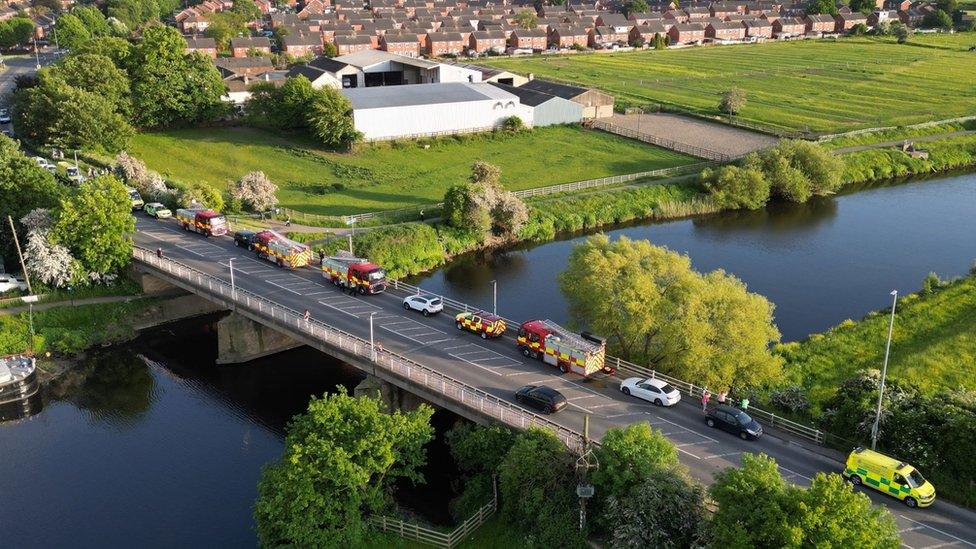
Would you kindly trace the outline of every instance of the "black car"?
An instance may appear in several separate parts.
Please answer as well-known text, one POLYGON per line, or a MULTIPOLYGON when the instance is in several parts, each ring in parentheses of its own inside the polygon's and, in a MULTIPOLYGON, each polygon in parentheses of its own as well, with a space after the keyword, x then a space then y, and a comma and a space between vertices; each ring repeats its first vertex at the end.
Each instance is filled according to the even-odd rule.
POLYGON ((557 390, 544 386, 527 385, 517 390, 515 394, 515 398, 518 403, 538 409, 547 414, 555 413, 567 405, 567 399, 557 390))
POLYGON ((234 238, 235 246, 244 248, 250 250, 255 241, 256 232, 244 230, 239 230, 234 233, 234 238))
POLYGON ((763 431, 761 425, 745 412, 735 407, 724 405, 719 405, 707 412, 705 422, 710 427, 717 427, 729 432, 737 435, 744 440, 760 438, 763 431))

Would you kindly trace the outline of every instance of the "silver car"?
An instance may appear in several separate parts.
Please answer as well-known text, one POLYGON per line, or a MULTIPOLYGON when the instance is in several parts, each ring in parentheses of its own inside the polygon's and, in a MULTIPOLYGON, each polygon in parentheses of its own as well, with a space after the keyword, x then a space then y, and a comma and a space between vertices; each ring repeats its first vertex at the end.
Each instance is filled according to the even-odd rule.
POLYGON ((429 316, 443 311, 443 303, 440 297, 419 295, 411 295, 403 299, 403 307, 407 310, 413 310, 421 312, 425 316, 429 316))

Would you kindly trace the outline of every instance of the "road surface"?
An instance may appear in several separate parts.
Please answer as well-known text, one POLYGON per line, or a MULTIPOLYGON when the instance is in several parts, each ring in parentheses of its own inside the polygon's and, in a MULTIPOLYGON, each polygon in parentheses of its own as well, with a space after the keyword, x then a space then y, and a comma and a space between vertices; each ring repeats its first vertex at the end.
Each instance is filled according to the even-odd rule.
MULTIPOLYGON (((231 237, 210 238, 180 230, 175 220, 157 221, 137 212, 136 244, 151 249, 162 248, 165 256, 230 282, 229 259, 233 259, 234 279, 237 287, 259 294, 295 310, 309 309, 312 317, 365 339, 369 339, 369 315, 373 315, 376 341, 386 349, 404 355, 474 387, 511 401, 514 390, 526 384, 543 384, 558 389, 568 398, 569 406, 550 418, 579 432, 585 413, 591 416, 591 433, 599 439, 607 429, 643 421, 662 431, 676 446, 682 461, 692 475, 708 485, 716 472, 730 466, 739 466, 743 452, 763 452, 775 458, 786 480, 805 486, 818 471, 838 472, 844 468, 837 454, 772 432, 757 441, 744 441, 732 435, 705 427, 700 406, 686 399, 673 408, 659 408, 619 393, 619 379, 607 376, 588 380, 572 374, 560 374, 556 369, 517 353, 513 337, 517 327, 511 326, 503 338, 484 341, 472 333, 456 330, 452 313, 428 318, 402 308, 402 295, 392 290, 376 296, 351 296, 324 282, 319 270, 310 268, 294 270, 282 269, 235 246, 231 237)), ((884 495, 860 487, 877 503, 888 506, 897 519, 905 546, 914 549, 955 546, 976 548, 976 513, 939 500, 929 509, 910 509, 884 495)))

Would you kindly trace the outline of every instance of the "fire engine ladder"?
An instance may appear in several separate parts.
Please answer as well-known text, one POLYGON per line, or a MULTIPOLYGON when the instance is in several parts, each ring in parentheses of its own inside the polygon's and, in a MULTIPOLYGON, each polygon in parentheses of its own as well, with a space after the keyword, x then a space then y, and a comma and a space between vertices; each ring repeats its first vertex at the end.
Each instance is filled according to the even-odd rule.
POLYGON ((340 262, 349 264, 356 263, 367 263, 368 259, 364 258, 360 258, 355 256, 349 252, 345 251, 339 251, 336 255, 327 257, 328 259, 340 262))
POLYGON ((585 339, 581 336, 568 331, 559 325, 552 321, 547 319, 542 321, 546 328, 557 335, 565 343, 575 348, 585 352, 597 352, 601 349, 599 345, 585 339))

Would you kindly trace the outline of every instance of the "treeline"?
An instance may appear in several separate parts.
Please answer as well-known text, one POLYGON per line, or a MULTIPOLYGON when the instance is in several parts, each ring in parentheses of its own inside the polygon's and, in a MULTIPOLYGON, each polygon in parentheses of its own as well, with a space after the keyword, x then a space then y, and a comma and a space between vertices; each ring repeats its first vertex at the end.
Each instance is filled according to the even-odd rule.
POLYGON ((347 148, 361 139, 362 135, 355 129, 352 118, 352 105, 339 91, 328 86, 316 89, 304 75, 287 79, 281 86, 266 82, 257 82, 248 88, 252 94, 245 106, 246 119, 252 125, 280 130, 309 132, 322 143, 332 148, 347 148))
MULTIPOLYGON (((197 53, 186 53, 184 40, 175 28, 153 25, 145 29, 139 42, 134 45, 122 38, 106 36, 84 39, 72 49, 72 53, 53 66, 41 69, 36 78, 19 80, 13 102, 13 121, 18 135, 36 148, 89 149, 113 152, 123 148, 136 127, 151 128, 198 123, 211 120, 225 113, 226 107, 221 101, 225 88, 219 73, 209 59, 197 53)), ((86 10, 96 18, 102 15, 93 8, 76 8, 86 10)))

